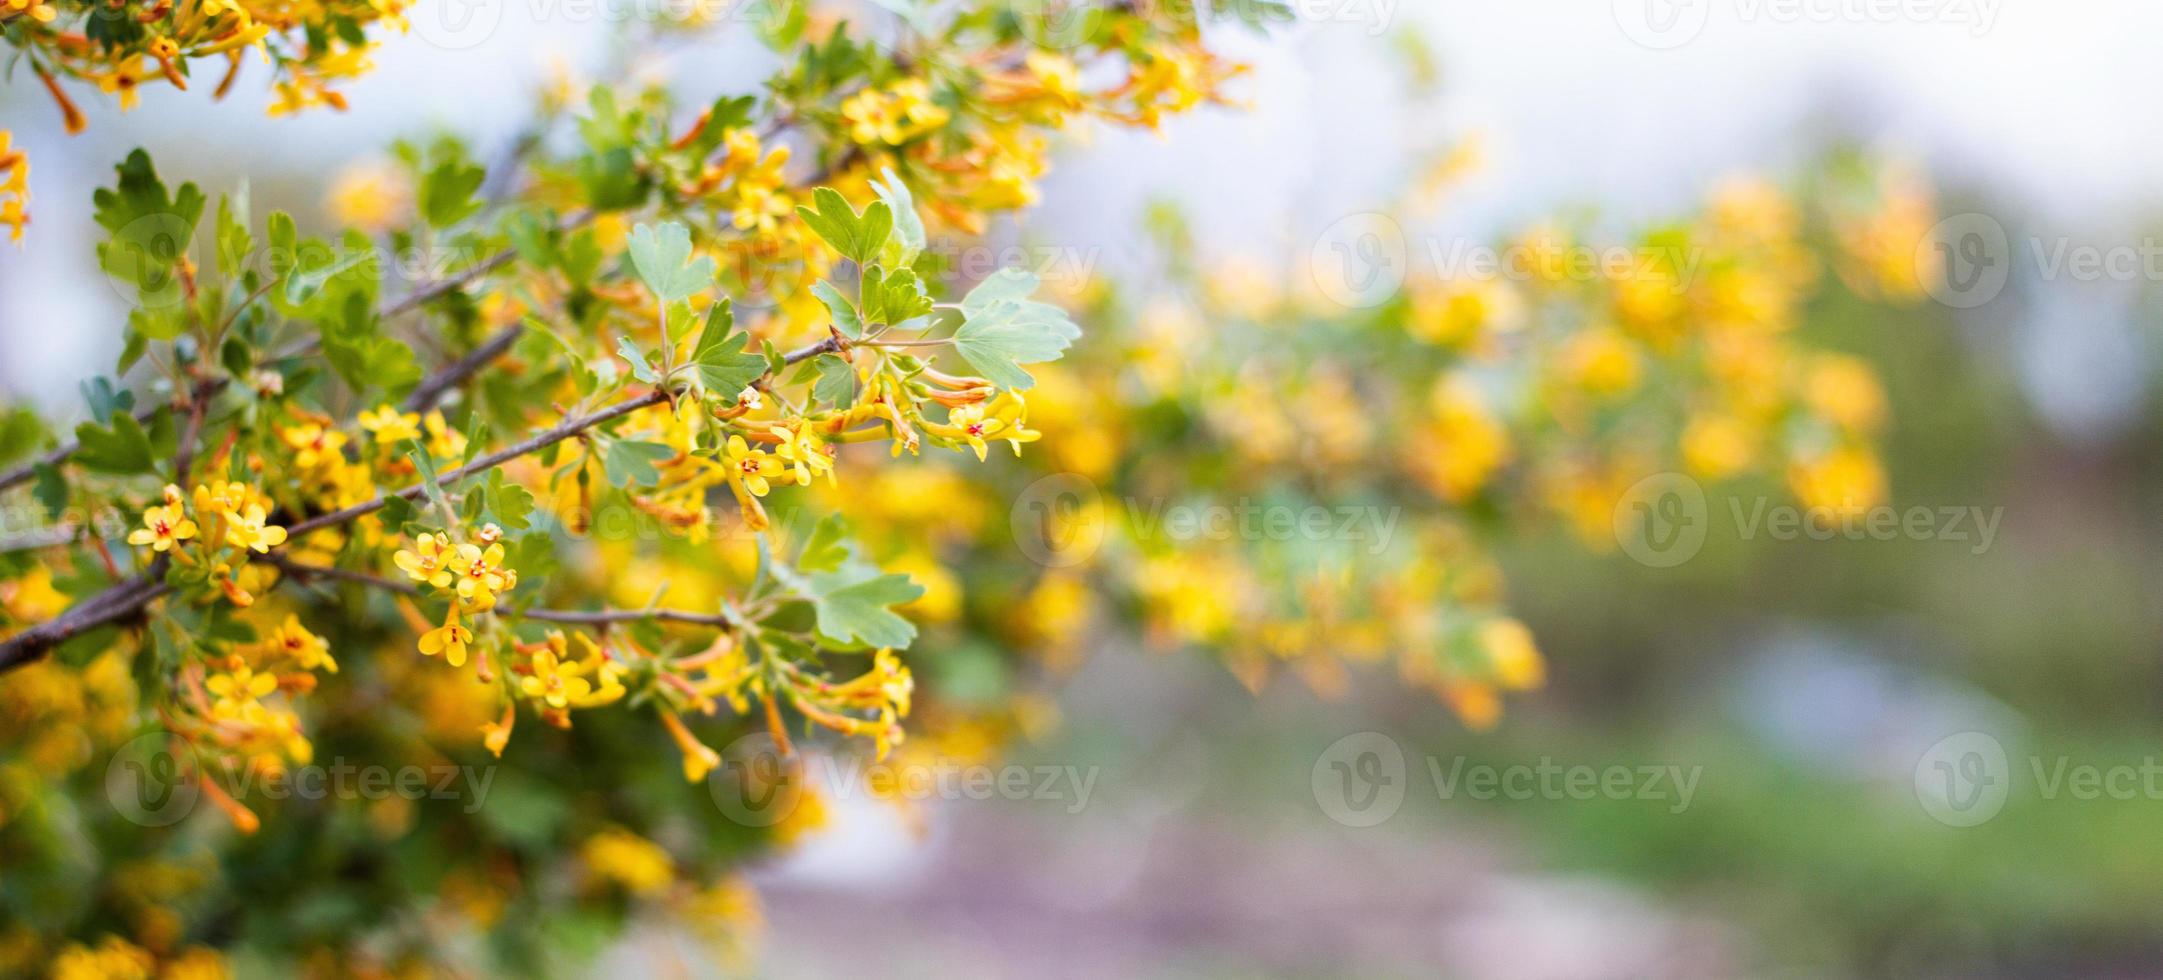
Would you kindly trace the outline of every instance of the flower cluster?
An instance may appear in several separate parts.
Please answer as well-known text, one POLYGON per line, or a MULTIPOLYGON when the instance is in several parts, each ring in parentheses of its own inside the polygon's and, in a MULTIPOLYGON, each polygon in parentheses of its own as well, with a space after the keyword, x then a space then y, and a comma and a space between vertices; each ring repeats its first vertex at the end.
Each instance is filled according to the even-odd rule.
POLYGON ((143 510, 140 527, 129 533, 127 543, 171 559, 190 580, 215 582, 225 599, 240 608, 254 603, 255 595, 244 583, 242 571, 251 555, 262 555, 287 542, 286 528, 268 523, 274 503, 256 488, 239 482, 219 481, 196 486, 191 495, 184 495, 178 486, 168 484, 162 492, 161 502, 143 510))
POLYGON ((287 0, 190 0, 109 4, 77 0, 0 0, 0 36, 11 48, 30 54, 29 64, 60 111, 68 132, 80 132, 86 121, 66 89, 69 83, 84 84, 114 98, 123 110, 135 108, 145 85, 165 84, 187 91, 196 70, 208 63, 219 73, 215 95, 228 93, 251 53, 270 68, 276 98, 270 112, 279 114, 317 106, 345 109, 345 100, 330 85, 366 72, 373 43, 363 31, 380 22, 404 31, 404 4, 398 0, 336 0, 330 3, 294 3, 287 0))
POLYGON ((12 135, 8 130, 0 129, 0 227, 6 228, 12 241, 21 243, 25 227, 30 220, 27 209, 29 201, 28 182, 29 162, 22 152, 11 149, 12 135))

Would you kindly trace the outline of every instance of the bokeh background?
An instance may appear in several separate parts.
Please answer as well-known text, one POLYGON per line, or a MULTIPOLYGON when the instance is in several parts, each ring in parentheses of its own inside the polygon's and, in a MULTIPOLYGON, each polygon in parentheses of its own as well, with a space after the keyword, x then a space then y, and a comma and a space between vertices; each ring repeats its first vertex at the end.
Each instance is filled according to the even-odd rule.
MULTIPOLYGON (((2150 50, 2163 9, 2135 1, 1947 0, 1878 16, 1875 5, 1694 0, 1579 0, 1534 4, 1337 0, 1269 40, 1227 28, 1224 46, 1257 65, 1244 87, 1254 107, 1173 122, 1160 137, 1103 131, 1066 145, 1039 210, 996 235, 1066 248, 1115 282, 1145 277, 1152 260, 1145 215, 1169 202, 1195 231, 1202 264, 1239 263, 1291 278, 1322 231, 1347 215, 1389 208, 1439 149, 1475 140, 1482 164, 1434 210, 1401 218, 1410 233, 1488 241, 1554 212, 1591 212, 1624 229, 1684 210, 1724 175, 1751 172, 1797 181, 1843 149, 1905 161, 1934 184, 1941 214, 1983 214, 2008 234, 2008 286, 1985 304, 1889 310, 1831 291, 1807 311, 1811 339, 1871 360, 1892 396, 1886 458, 1895 507, 1976 508, 1999 517, 1992 539, 1745 540, 1717 498, 1705 551, 1679 568, 1654 569, 1541 532, 1502 543, 1516 610, 1540 635, 1552 682, 1490 733, 1471 734, 1427 695, 1372 676, 1333 702, 1288 679, 1252 694, 1215 663, 1100 644, 1060 690, 1058 733, 1019 750, 1018 762, 1098 767, 1090 801, 940 802, 921 823, 879 803, 839 801, 825 830, 753 874, 767 901, 766 976, 1015 976, 2151 976, 2163 967, 2163 674, 2156 328, 2163 128, 2153 124, 2163 67, 2150 50), (1443 799, 1428 767, 1539 765, 1678 766, 1696 775, 1687 807, 1672 799, 1443 799), (1404 803, 1375 827, 1340 823, 1315 788, 1341 737, 1375 731, 1403 754, 1404 803), (1981 731, 2004 751, 2005 802, 1975 826, 1951 826, 1926 790, 1948 735, 1981 731), (2139 776, 2092 800, 2043 777, 2082 766, 2139 776), (2140 259, 2119 270, 2080 276, 2049 257, 2085 245, 2140 259)), ((80 413, 73 381, 111 362, 123 313, 91 259, 88 195, 127 147, 148 146, 166 171, 217 188, 248 175, 260 205, 323 215, 325 179, 395 139, 449 128, 488 148, 516 133, 536 87, 613 64, 610 31, 513 4, 499 29, 472 47, 390 44, 343 116, 268 120, 247 85, 222 106, 157 90, 131 115, 96 107, 88 136, 64 138, 48 105, 20 84, 0 95, 0 119, 36 160, 34 248, 0 253, 0 395, 80 413)), ((763 75, 755 46, 684 51, 633 71, 726 84, 763 75)), ((697 976, 715 969, 655 935, 613 953, 611 965, 697 976)))

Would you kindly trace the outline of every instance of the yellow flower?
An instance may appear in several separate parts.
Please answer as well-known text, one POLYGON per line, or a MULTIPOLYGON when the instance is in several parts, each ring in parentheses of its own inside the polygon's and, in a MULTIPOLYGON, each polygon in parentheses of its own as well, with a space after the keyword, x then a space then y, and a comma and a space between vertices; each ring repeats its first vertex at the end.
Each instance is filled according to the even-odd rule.
POLYGON ((1499 684, 1506 689, 1521 690, 1536 688, 1544 683, 1544 666, 1530 630, 1521 622, 1508 618, 1496 618, 1483 623, 1480 629, 1479 640, 1499 684))
POLYGON ((445 536, 425 532, 417 539, 415 550, 401 550, 395 553, 394 562, 412 581, 438 588, 448 587, 452 582, 451 562, 455 556, 445 536))
MULTIPOLYGON (((25 155, 10 149, 11 132, 0 128, 0 225, 9 229, 11 241, 20 242, 29 217, 26 212, 28 196, 27 184, 29 164, 25 155)), ((15 0, 0 0, 0 5, 5 5, 15 0)))
POLYGON ((727 476, 732 486, 755 497, 763 496, 771 491, 770 480, 786 472, 782 462, 762 450, 750 447, 742 435, 731 435, 727 441, 723 461, 727 476))
POLYGON ((1791 487, 1808 509, 1841 512, 1853 512, 1877 505, 1886 496, 1886 477, 1877 459, 1868 450, 1852 447, 1842 447, 1795 464, 1788 475, 1791 487))
POLYGON ((139 104, 139 92, 142 82, 150 76, 139 61, 130 59, 98 78, 99 88, 106 93, 116 95, 120 109, 124 112, 132 110, 139 104))
POLYGON ((653 895, 665 890, 674 879, 675 867, 667 852, 651 842, 620 828, 610 828, 587 840, 581 849, 581 855, 594 876, 614 882, 635 895, 653 895))
POLYGON ((389 404, 385 404, 370 412, 362 412, 358 418, 359 425, 380 445, 393 445, 406 441, 418 441, 421 437, 420 416, 413 413, 402 413, 389 404))
POLYGON ((166 552, 179 542, 194 538, 199 529, 177 504, 150 507, 143 514, 144 527, 131 532, 126 540, 133 546, 148 546, 157 552, 166 552))
POLYGON ((457 588, 459 598, 474 609, 485 610, 495 606, 498 593, 515 588, 517 584, 517 572, 504 566, 505 550, 500 543, 490 544, 485 550, 471 543, 458 546, 452 568, 460 577, 457 588))
POLYGON ((418 643, 419 652, 427 656, 443 654, 447 663, 454 667, 460 667, 466 662, 468 647, 474 638, 472 632, 458 622, 455 606, 445 624, 422 635, 418 643))
POLYGON ((338 672, 338 665, 329 653, 327 641, 304 627, 295 616, 289 614, 284 621, 272 634, 268 644, 274 649, 293 659, 302 668, 310 670, 325 669, 332 673, 338 672))
POLYGON ((923 79, 903 79, 882 91, 868 89, 850 98, 842 105, 842 117, 849 125, 849 136, 857 142, 899 144, 944 125, 950 117, 948 111, 931 100, 929 85, 923 79))
POLYGON ((673 711, 663 708, 660 713, 663 723, 683 754, 683 772, 688 783, 698 783, 703 781, 711 770, 720 765, 720 757, 714 750, 700 742, 688 729, 673 711))
POLYGON ((783 440, 776 448, 775 455, 791 469, 798 484, 809 485, 814 475, 825 475, 830 485, 833 481, 834 455, 832 446, 815 432, 812 426, 801 420, 786 427, 777 426, 774 430, 783 440))
POLYGON ((426 447, 439 464, 446 466, 453 465, 462 458, 467 448, 467 439, 463 434, 449 428, 441 412, 431 411, 424 420, 424 427, 427 434, 426 447))
POLYGON ((400 171, 385 162, 378 160, 354 164, 340 171, 333 179, 328 196, 328 205, 333 217, 341 224, 376 233, 390 229, 408 209, 411 190, 400 171))
POLYGON ((1886 400, 1884 392, 1871 368, 1860 359, 1842 355, 1824 355, 1815 359, 1807 371, 1803 393, 1813 412, 1850 432, 1859 433, 1871 431, 1879 426, 1886 412, 1886 400))
POLYGON ((1711 480, 1721 480, 1741 472, 1756 458, 1757 438, 1752 429, 1737 418, 1726 414, 1706 414, 1692 418, 1683 432, 1681 446, 1684 461, 1692 475, 1711 480))
POLYGON ((56 980, 148 980, 152 975, 156 960, 149 952, 116 936, 107 936, 101 945, 94 950, 79 943, 67 946, 53 962, 51 976, 56 980))
POLYGON ((214 710, 222 717, 241 716, 247 713, 247 704, 273 693, 277 687, 277 677, 269 673, 255 673, 250 667, 242 666, 229 673, 214 674, 205 681, 206 688, 219 698, 214 710))
POLYGON ((496 758, 500 758, 504 749, 507 745, 515 724, 516 714, 515 703, 507 701, 502 715, 496 722, 484 723, 481 727, 484 744, 496 758))
MULTIPOLYGON (((532 673, 519 680, 520 689, 527 697, 546 702, 550 707, 563 708, 587 696, 592 690, 591 683, 582 677, 566 674, 554 650, 545 648, 533 654, 530 662, 532 673)), ((553 634, 551 638, 552 642, 562 634, 553 634)))
POLYGON ((227 514, 226 540, 234 547, 266 554, 271 548, 284 544, 287 538, 287 531, 284 527, 266 525, 267 517, 264 506, 259 503, 250 503, 245 512, 238 515, 227 514))
POLYGON ((343 462, 342 450, 348 439, 345 434, 318 424, 312 423, 280 430, 280 435, 283 442, 294 451, 292 460, 295 467, 304 471, 312 471, 330 462, 343 462))
MULTIPOLYGON (((40 24, 50 24, 57 18, 57 10, 49 0, 0 0, 0 8, 19 14, 25 14, 40 24)), ((4 149, 4 144, 0 144, 0 149, 4 149)))
POLYGON ((1578 334, 1568 342, 1560 357, 1564 382, 1596 395, 1620 395, 1634 389, 1638 383, 1641 369, 1634 345, 1619 332, 1609 328, 1595 328, 1578 334))

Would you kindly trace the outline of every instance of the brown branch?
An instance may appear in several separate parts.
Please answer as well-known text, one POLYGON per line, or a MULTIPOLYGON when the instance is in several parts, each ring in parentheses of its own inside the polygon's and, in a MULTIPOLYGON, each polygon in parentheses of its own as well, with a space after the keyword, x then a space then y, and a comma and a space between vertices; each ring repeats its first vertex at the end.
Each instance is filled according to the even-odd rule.
POLYGON ((433 373, 422 381, 404 401, 403 410, 411 412, 424 412, 434 407, 442 397, 469 377, 508 351, 523 334, 523 325, 513 324, 499 331, 463 357, 433 373))

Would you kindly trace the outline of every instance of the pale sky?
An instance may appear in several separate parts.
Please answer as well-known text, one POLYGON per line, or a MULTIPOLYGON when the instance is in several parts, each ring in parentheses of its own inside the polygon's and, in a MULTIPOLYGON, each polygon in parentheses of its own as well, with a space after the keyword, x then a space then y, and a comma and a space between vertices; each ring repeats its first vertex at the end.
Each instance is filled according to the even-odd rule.
MULTIPOLYGON (((1160 137, 1101 131, 1056 173, 1029 228, 1032 239, 1094 250, 1107 271, 1135 261, 1140 211, 1151 198, 1180 200, 1211 250, 1279 257, 1341 215, 1384 207, 1406 174, 1407 154, 1476 130, 1487 145, 1488 168, 1459 191, 1429 230, 1484 237, 1558 207, 1593 203, 1621 223, 1672 213, 1724 173, 1794 166, 1832 131, 1913 156, 1953 184, 1985 194, 2012 224, 2087 241, 2132 242, 2163 189, 2163 132, 2148 101, 2163 88, 2163 63, 2149 49, 2163 27, 2163 5, 2126 0, 1709 0, 1550 0, 1530 4, 1445 0, 1300 0, 1312 20, 1268 43, 1228 38, 1258 69, 1246 89, 1257 108, 1179 121, 1160 137), (1438 52, 1445 90, 1435 104, 1407 105, 1394 74, 1389 31, 1419 31, 1438 52), (1872 10, 1920 10, 1922 19, 1885 22, 1872 10), (1647 36, 1648 15, 1673 29, 1647 36)), ((352 113, 272 121, 249 85, 226 104, 155 91, 129 116, 95 106, 90 136, 62 138, 42 95, 18 81, 0 116, 34 158, 35 223, 28 251, 0 248, 0 334, 15 337, 0 368, 0 392, 74 410, 74 380, 110 360, 123 310, 93 269, 87 195, 129 146, 147 145, 174 177, 254 172, 258 188, 299 187, 396 137, 447 127, 476 136, 483 147, 515 127, 529 93, 554 61, 599 65, 607 30, 570 0, 475 0, 502 14, 487 36, 420 28, 387 46, 377 73, 349 88, 352 113)), ((2095 292, 2084 302, 2057 300, 2085 325, 2044 328, 2030 389, 2048 392, 2054 372, 2085 378, 2097 365, 2125 367, 2127 344, 2144 351, 2146 332, 2121 323, 2070 353, 2050 347, 2070 331, 2094 329, 2095 292)), ((642 70, 708 86, 741 86, 760 75, 753 52, 682 51, 642 70)))

